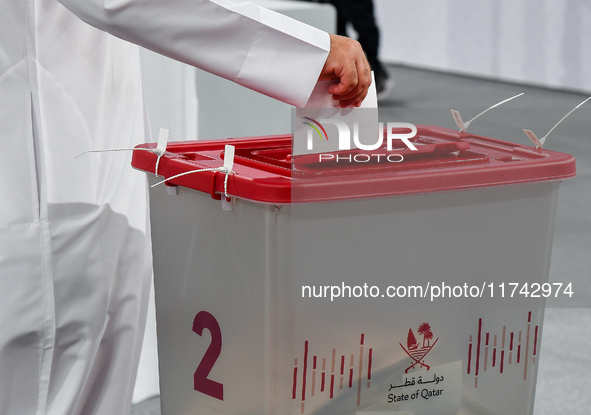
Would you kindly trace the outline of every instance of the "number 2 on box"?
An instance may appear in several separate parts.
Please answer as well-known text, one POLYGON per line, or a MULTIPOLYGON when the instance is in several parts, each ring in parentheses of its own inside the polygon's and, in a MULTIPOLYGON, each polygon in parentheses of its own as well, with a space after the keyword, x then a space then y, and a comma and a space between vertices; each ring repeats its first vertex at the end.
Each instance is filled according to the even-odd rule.
POLYGON ((195 316, 193 324, 193 331, 202 337, 203 329, 207 329, 211 335, 211 342, 194 374, 194 389, 216 399, 223 400, 223 384, 207 378, 209 374, 220 354, 222 345, 221 329, 216 319, 209 313, 205 311, 201 311, 195 316))

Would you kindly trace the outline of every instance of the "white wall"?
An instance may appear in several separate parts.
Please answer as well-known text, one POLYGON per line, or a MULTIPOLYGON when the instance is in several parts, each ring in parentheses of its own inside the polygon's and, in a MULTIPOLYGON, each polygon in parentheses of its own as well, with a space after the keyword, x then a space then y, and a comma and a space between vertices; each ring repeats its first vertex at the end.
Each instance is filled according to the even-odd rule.
POLYGON ((400 63, 537 84, 591 91, 591 0, 374 0, 378 22, 382 34, 381 57, 385 62, 400 63))

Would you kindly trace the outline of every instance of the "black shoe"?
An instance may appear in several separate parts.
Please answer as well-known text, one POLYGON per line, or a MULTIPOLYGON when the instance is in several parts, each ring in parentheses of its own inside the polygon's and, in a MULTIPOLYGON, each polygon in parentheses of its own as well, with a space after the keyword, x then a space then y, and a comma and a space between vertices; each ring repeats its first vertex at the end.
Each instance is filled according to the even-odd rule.
POLYGON ((395 82, 381 66, 375 65, 378 66, 374 70, 374 74, 376 86, 377 98, 378 100, 382 100, 388 98, 395 84, 395 82))

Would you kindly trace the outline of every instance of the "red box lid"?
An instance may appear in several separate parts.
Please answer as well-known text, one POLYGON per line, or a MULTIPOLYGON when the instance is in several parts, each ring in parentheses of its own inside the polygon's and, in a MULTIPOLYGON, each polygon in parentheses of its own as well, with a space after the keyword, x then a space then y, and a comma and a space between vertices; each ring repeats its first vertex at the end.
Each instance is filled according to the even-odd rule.
MULTIPOLYGON (((265 203, 278 204, 328 201, 459 190, 492 186, 543 181, 560 181, 576 176, 575 158, 571 155, 517 144, 434 126, 417 125, 417 135, 411 139, 419 151, 411 151, 405 147, 392 151, 404 157, 402 162, 387 161, 386 156, 393 153, 383 149, 371 151, 354 150, 332 153, 333 159, 328 156, 320 163, 318 154, 291 158, 292 135, 169 143, 165 154, 160 160, 158 174, 166 178, 192 170, 222 167, 225 145, 230 144, 236 147, 233 172, 228 181, 228 195, 265 203)), ((225 174, 216 172, 199 172, 174 179, 166 184, 183 186, 208 193, 218 199, 224 191, 225 174)), ((132 167, 154 174, 157 155, 146 151, 134 151, 132 167)), ((155 143, 141 145, 136 148, 155 148, 155 143)))

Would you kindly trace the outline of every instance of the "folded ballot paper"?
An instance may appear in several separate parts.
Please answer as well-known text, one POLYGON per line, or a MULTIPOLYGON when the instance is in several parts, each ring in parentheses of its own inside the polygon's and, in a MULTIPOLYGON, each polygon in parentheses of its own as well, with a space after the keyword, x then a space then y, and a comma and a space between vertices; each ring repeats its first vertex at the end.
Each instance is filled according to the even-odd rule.
POLYGON ((338 102, 333 100, 332 95, 328 93, 329 86, 340 81, 331 80, 318 82, 305 108, 296 109, 293 125, 294 130, 293 151, 293 156, 333 152, 358 148, 360 143, 364 145, 375 144, 378 140, 378 113, 377 96, 374 79, 371 85, 367 96, 359 108, 354 107, 342 109, 338 107, 338 102))

